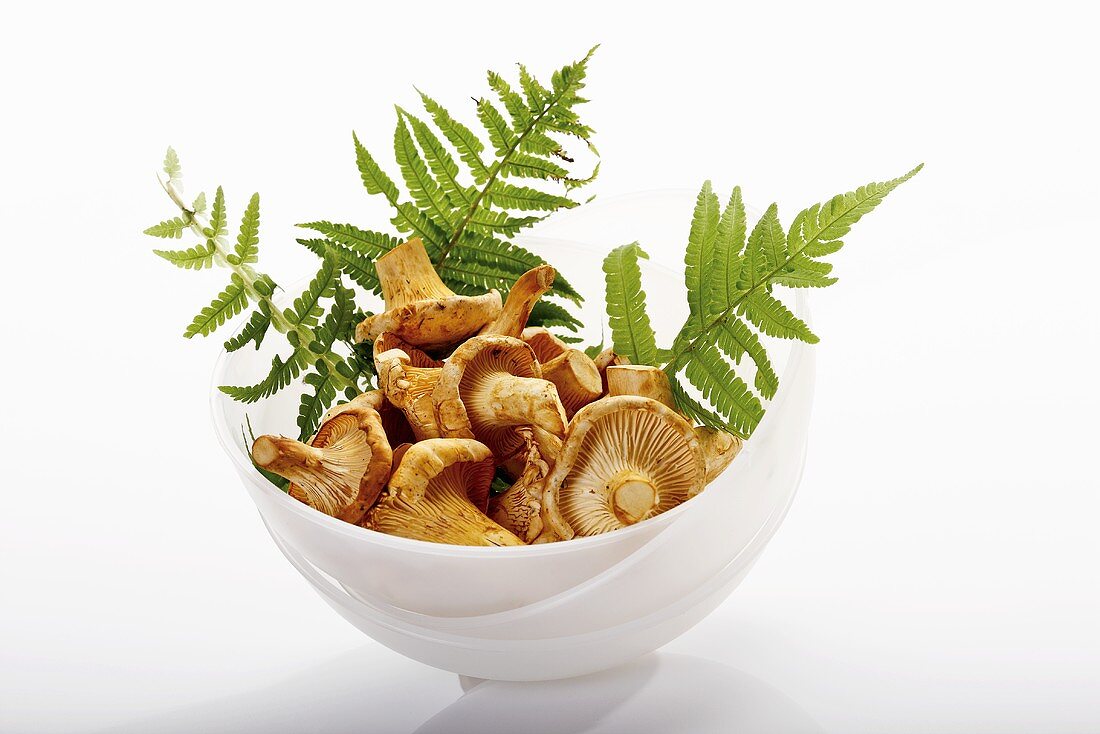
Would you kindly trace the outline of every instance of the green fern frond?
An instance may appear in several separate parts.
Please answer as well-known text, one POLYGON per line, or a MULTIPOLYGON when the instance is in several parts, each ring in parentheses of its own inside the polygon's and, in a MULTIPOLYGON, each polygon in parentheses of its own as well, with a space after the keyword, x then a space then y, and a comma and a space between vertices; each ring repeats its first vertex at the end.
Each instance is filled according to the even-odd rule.
POLYGON ((183 269, 190 269, 199 270, 213 267, 216 249, 207 244, 201 244, 185 250, 152 250, 156 255, 183 269))
MULTIPOLYGON (((593 179, 599 163, 589 176, 575 176, 567 164, 573 163, 559 136, 578 137, 591 149, 591 129, 582 122, 576 108, 586 101, 580 95, 591 53, 554 73, 548 86, 537 81, 524 66, 520 68, 518 88, 496 72, 488 72, 488 85, 501 106, 485 96, 475 101, 478 132, 457 120, 447 109, 423 92, 419 92, 426 116, 398 107, 393 143, 401 187, 353 134, 357 166, 367 193, 384 197, 394 212, 391 223, 399 234, 421 238, 443 282, 458 293, 494 288, 505 294, 520 274, 546 261, 511 242, 511 238, 540 221, 544 214, 579 204, 568 193, 593 179), (525 185, 523 181, 543 181, 546 188, 525 185)), ((336 254, 341 269, 363 287, 378 288, 370 261, 381 255, 373 245, 365 249, 323 230, 327 243, 308 238, 301 242, 313 251, 336 254)), ((550 294, 580 303, 580 294, 559 276, 550 294)), ((568 321, 574 326, 580 323, 573 317, 568 321)))
POLYGON ((735 187, 723 211, 709 181, 700 189, 693 212, 685 261, 685 280, 690 314, 668 350, 657 347, 646 313, 637 258, 646 256, 636 243, 613 250, 604 262, 607 284, 607 308, 615 350, 639 364, 661 365, 669 376, 678 408, 697 422, 748 438, 764 414, 764 402, 775 397, 780 383, 762 336, 816 343, 819 337, 773 293, 774 287, 824 287, 836 282, 831 264, 820 259, 839 250, 852 225, 879 204, 887 194, 921 170, 919 166, 903 176, 883 183, 873 183, 801 211, 786 232, 780 221, 776 204, 772 204, 749 231, 741 189, 735 187), (751 388, 737 370, 746 355, 755 367, 751 388), (698 390, 701 400, 687 392, 684 381, 698 390))
POLYGON ((181 238, 184 232, 190 228, 190 220, 186 215, 162 221, 144 230, 144 234, 156 237, 168 239, 177 239, 181 238))
POLYGON ((249 320, 236 335, 225 342, 223 347, 230 352, 234 352, 251 342, 255 342, 255 349, 259 348, 271 324, 271 318, 261 308, 253 312, 249 320))
POLYGON ((316 326, 325 312, 321 304, 322 300, 332 298, 335 294, 337 284, 339 277, 339 270, 337 260, 332 257, 323 257, 321 268, 303 293, 293 301, 293 308, 284 310, 284 315, 290 323, 310 327, 316 326))
POLYGON ((244 311, 248 304, 248 299, 242 280, 238 275, 234 274, 230 283, 211 303, 200 311, 184 331, 184 336, 189 339, 196 335, 207 336, 231 318, 244 311))
POLYGON ((207 207, 206 196, 204 192, 200 192, 195 198, 191 206, 192 213, 201 214, 205 213, 207 207))
POLYGON ((259 239, 258 235, 260 214, 259 209, 259 193, 252 196, 243 216, 235 248, 236 264, 242 264, 254 263, 258 261, 258 249, 259 239))
POLYGON ((227 233, 228 219, 226 208, 224 192, 220 185, 216 190, 213 205, 211 211, 211 216, 209 226, 204 229, 204 235, 210 240, 218 240, 227 233))
POLYGON ((300 430, 299 440, 304 442, 309 440, 315 433, 324 414, 335 401, 337 396, 337 390, 332 378, 332 374, 323 361, 319 361, 315 366, 315 370, 306 374, 302 381, 308 386, 301 396, 297 420, 297 424, 300 430))
POLYGON ((171 182, 179 181, 182 176, 182 168, 177 154, 172 147, 169 147, 164 158, 162 169, 171 182))
POLYGON ((548 328, 559 327, 575 332, 582 326, 581 322, 566 309, 554 302, 541 298, 533 307, 527 322, 529 326, 540 326, 548 328))
POLYGON ((614 350, 637 364, 653 364, 657 357, 656 338, 646 310, 645 294, 642 288, 638 258, 649 258, 636 242, 613 249, 605 259, 603 265, 606 287, 606 304, 608 312, 614 350))
POLYGON ((288 385, 299 376, 309 363, 308 356, 308 350, 299 345, 286 360, 277 355, 273 358, 271 368, 268 374, 261 382, 248 386, 220 386, 219 390, 230 396, 237 401, 247 403, 254 403, 271 396, 288 385))

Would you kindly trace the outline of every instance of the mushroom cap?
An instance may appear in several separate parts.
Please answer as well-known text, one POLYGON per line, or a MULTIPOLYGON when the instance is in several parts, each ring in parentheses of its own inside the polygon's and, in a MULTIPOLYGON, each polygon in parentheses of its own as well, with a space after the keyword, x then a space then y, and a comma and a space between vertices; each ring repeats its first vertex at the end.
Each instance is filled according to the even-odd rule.
POLYGON ((381 354, 392 349, 399 349, 407 355, 411 366, 420 368, 443 367, 443 361, 435 359, 422 350, 405 341, 392 332, 382 332, 374 341, 373 352, 375 360, 381 354))
POLYGON ((442 374, 442 368, 412 367, 410 357, 400 349, 392 349, 374 356, 379 386, 389 402, 403 412, 416 440, 441 437, 437 419, 432 396, 442 374))
POLYGON ((521 427, 516 431, 524 442, 521 457, 516 457, 522 467, 510 488, 498 496, 490 497, 488 513, 493 520, 527 542, 550 542, 567 539, 558 534, 556 529, 566 525, 565 520, 559 517, 550 522, 544 521, 543 516, 551 510, 543 505, 546 479, 555 458, 546 454, 532 427, 521 427))
POLYGON ((352 523, 358 522, 377 499, 392 467, 392 453, 379 414, 372 408, 363 405, 344 411, 324 422, 309 445, 285 437, 261 436, 253 444, 253 459, 257 464, 290 480, 288 492, 292 497, 324 513, 352 523))
POLYGON ((567 419, 554 385, 542 378, 541 370, 531 348, 516 338, 497 335, 485 335, 472 338, 456 349, 442 369, 433 397, 439 429, 443 436, 474 438, 488 445, 498 458, 509 456, 524 444, 514 431, 517 426, 532 425, 558 436, 564 435, 567 419))
POLYGON ((547 362, 570 349, 569 345, 553 334, 544 327, 527 327, 522 332, 520 338, 532 349, 540 363, 547 362))
POLYGON ((330 408, 322 418, 321 425, 340 414, 364 407, 370 408, 378 412, 381 419, 382 425, 390 446, 396 451, 396 447, 404 443, 410 443, 416 441, 412 428, 403 412, 386 399, 382 390, 377 389, 362 393, 349 401, 330 408))
POLYGON ((555 386, 566 413, 570 419, 579 409, 599 398, 603 392, 603 383, 594 361, 581 351, 571 348, 554 358, 541 363, 544 378, 552 382, 555 386))
POLYGON ((696 426, 695 431, 705 458, 706 470, 705 482, 708 484, 718 477, 730 464, 740 452, 744 444, 743 439, 730 433, 706 426, 696 426))
POLYGON ((560 456, 546 482, 545 502, 560 514, 577 535, 590 536, 625 527, 652 517, 685 501, 702 490, 705 478, 705 461, 692 425, 676 412, 655 400, 638 396, 617 396, 599 400, 581 409, 571 423, 560 456))
POLYGON ((523 545, 521 540, 484 515, 495 467, 491 451, 484 445, 471 439, 427 439, 405 448, 399 464, 393 472, 385 493, 363 520, 363 526, 373 530, 413 539, 461 545, 523 545))
POLYGON ((361 342, 374 340, 386 330, 408 343, 429 351, 447 348, 473 335, 500 315, 502 305, 499 291, 473 296, 457 295, 443 284, 432 264, 420 239, 413 238, 377 259, 375 265, 386 306, 386 311, 369 317, 356 326, 356 340, 361 342))

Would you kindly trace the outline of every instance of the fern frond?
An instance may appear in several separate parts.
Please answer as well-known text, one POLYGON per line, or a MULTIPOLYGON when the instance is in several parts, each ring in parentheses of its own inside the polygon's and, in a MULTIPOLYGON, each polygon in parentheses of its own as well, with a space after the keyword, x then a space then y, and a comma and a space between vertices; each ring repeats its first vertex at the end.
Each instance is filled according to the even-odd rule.
POLYGON ((229 319, 241 313, 248 306, 248 298, 241 279, 238 275, 234 274, 230 283, 210 304, 202 309, 184 331, 184 336, 189 339, 196 335, 207 336, 222 325, 229 319))
POLYGON ((297 424, 300 430, 299 440, 304 442, 309 440, 317 430, 321 418, 337 398, 337 390, 334 384, 331 373, 323 361, 319 361, 315 366, 315 370, 306 374, 302 381, 308 386, 301 396, 297 420, 297 424))
POLYGON ((708 269, 711 267, 714 253, 714 244, 718 229, 720 204, 718 198, 714 193, 710 181, 705 181, 698 195, 689 233, 685 257, 685 283, 688 295, 689 313, 697 320, 703 320, 710 299, 708 269))
POLYGON ((645 294, 642 288, 638 258, 649 258, 636 242, 621 246, 611 251, 603 262, 606 287, 606 305, 612 336, 613 347, 617 353, 624 355, 636 364, 653 365, 657 358, 656 338, 647 313, 645 294))
POLYGON ((220 386, 219 390, 240 402, 253 403, 270 396, 289 385, 298 376, 309 363, 307 359, 308 352, 304 347, 298 346, 286 360, 277 355, 273 358, 271 368, 268 375, 260 382, 249 386, 220 386))
POLYGON ((742 265, 742 254, 746 244, 746 213, 740 187, 734 187, 731 197, 720 218, 714 242, 713 260, 707 267, 707 282, 708 304, 704 313, 708 315, 722 311, 733 301, 737 292, 737 281, 742 265))
POLYGON ((705 184, 697 202, 693 218, 685 270, 690 312, 665 361, 664 368, 674 382, 682 372, 713 406, 713 417, 699 411, 707 409, 681 389, 676 398, 683 411, 710 425, 724 420, 732 430, 749 436, 763 414, 762 401, 773 398, 780 383, 760 335, 816 343, 819 338, 773 292, 773 286, 823 287, 836 283, 831 264, 820 259, 839 250, 852 225, 878 205, 892 190, 919 172, 920 165, 904 175, 883 183, 873 183, 802 210, 785 233, 773 203, 745 237, 747 227, 740 189, 735 189, 723 214, 715 221, 716 200, 709 197, 709 184, 705 184), (757 367, 752 389, 745 383, 725 357, 738 364, 746 354, 757 367))
POLYGON ((259 206, 259 194, 255 193, 251 198, 243 215, 235 248, 236 264, 246 264, 258 262, 259 226, 260 215, 259 206))
POLYGON ((168 147, 165 156, 162 169, 172 182, 179 181, 182 177, 182 168, 177 153, 172 147, 168 147))
POLYGON ((156 237, 168 239, 180 239, 185 231, 190 228, 191 222, 185 215, 162 221, 144 230, 144 234, 156 237))
POLYGON ((205 193, 203 192, 199 192, 193 201, 191 209, 195 214, 201 214, 205 213, 207 205, 205 193))
POLYGON ((213 204, 211 212, 211 217, 209 225, 204 231, 205 236, 210 240, 217 240, 226 234, 228 222, 224 192, 220 185, 216 190, 213 204))
POLYGON ((687 378, 714 407, 717 412, 726 419, 727 424, 743 435, 750 435, 763 416, 764 410, 758 398, 723 358, 717 348, 711 345, 704 345, 696 348, 684 371, 687 378))
POLYGON ((255 311, 238 334, 226 341, 223 347, 229 352, 234 352, 251 342, 255 342, 255 348, 258 350, 271 324, 270 316, 261 309, 255 311))
POLYGON ((561 327, 576 332, 582 326, 581 322, 566 309, 554 302, 541 298, 534 306, 528 319, 528 325, 532 326, 553 327, 561 327))
MULTIPOLYGON (((368 193, 383 196, 394 210, 391 222, 398 233, 421 238, 443 281, 456 292, 495 288, 505 294, 520 274, 544 261, 508 240, 541 220, 543 214, 578 205, 569 192, 591 181, 598 171, 598 162, 589 176, 575 176, 568 166, 573 162, 556 137, 563 135, 578 137, 591 148, 591 129, 583 123, 575 108, 587 101, 580 97, 590 54, 554 73, 548 86, 537 81, 524 66, 520 68, 518 88, 497 72, 488 72, 488 85, 503 109, 486 96, 476 100, 477 131, 460 122, 438 102, 420 91, 420 99, 427 114, 423 117, 399 107, 393 142, 402 187, 385 173, 377 159, 353 136, 358 170, 368 193), (522 179, 549 182, 544 189, 514 183, 522 179)), ((326 242, 306 238, 302 243, 314 251, 336 254, 342 270, 359 284, 376 290, 377 281, 369 260, 381 255, 372 248, 364 249, 325 231, 326 242)), ((580 295, 559 276, 551 293, 580 303, 580 295)))
POLYGON ((294 300, 293 308, 284 311, 284 315, 289 322, 296 325, 304 325, 310 327, 316 326, 319 320, 324 314, 324 310, 321 306, 321 301, 334 296, 340 272, 335 257, 324 257, 320 269, 305 291, 299 297, 294 300))
POLYGON ((216 249, 207 244, 201 244, 185 250, 152 250, 156 255, 183 269, 190 269, 199 270, 213 267, 216 249))

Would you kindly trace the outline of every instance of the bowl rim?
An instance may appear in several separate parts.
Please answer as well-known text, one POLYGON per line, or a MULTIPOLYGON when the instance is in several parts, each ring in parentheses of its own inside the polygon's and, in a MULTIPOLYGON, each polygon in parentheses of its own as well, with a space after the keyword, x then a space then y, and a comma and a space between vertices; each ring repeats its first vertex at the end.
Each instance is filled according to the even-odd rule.
MULTIPOLYGON (((337 519, 294 499, 287 493, 278 489, 259 473, 229 427, 220 405, 228 397, 217 388, 225 383, 224 375, 234 354, 222 348, 219 353, 211 376, 209 406, 216 438, 243 482, 283 508, 320 527, 361 541, 377 543, 404 552, 412 551, 425 555, 501 558, 552 555, 581 551, 589 548, 626 541, 630 537, 647 531, 664 532, 657 525, 668 525, 693 504, 694 497, 667 511, 629 527, 593 536, 575 537, 567 541, 517 546, 486 547, 449 544, 410 539, 379 532, 337 519)), ((802 362, 802 355, 811 345, 794 342, 783 370, 779 391, 771 401, 765 415, 778 413, 777 407, 784 402, 789 391, 784 389, 792 373, 802 362)), ((555 247, 590 252, 595 245, 562 238, 533 235, 516 237, 516 241, 540 244, 553 243, 555 247)), ((803 289, 795 293, 795 311, 805 319, 809 319, 808 300, 803 289)), ((640 263, 644 270, 662 271, 675 277, 676 273, 669 267, 653 260, 640 263)), ((279 300, 291 298, 295 290, 292 286, 279 300)), ((751 451, 751 443, 746 441, 742 452, 751 451)), ((306 276, 300 280, 303 284, 309 280, 306 276)), ((244 328, 243 322, 233 334, 244 328)))

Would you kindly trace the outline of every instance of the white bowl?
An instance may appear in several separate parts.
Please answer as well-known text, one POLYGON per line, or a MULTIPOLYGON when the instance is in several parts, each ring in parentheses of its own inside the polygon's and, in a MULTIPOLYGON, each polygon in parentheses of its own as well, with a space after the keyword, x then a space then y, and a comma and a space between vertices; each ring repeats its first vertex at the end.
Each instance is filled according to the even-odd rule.
MULTIPOLYGON (((248 414, 256 433, 294 433, 297 397, 293 390, 257 405, 245 406, 214 390, 212 408, 217 434, 278 547, 332 608, 363 632, 394 650, 424 663, 471 677, 514 680, 540 680, 580 675, 612 667, 655 649, 688 630, 726 597, 747 573, 782 520, 796 490, 802 471, 814 373, 812 349, 799 345, 773 350, 782 377, 780 390, 752 439, 727 471, 696 498, 668 512, 627 529, 599 536, 537 546, 490 548, 442 545, 388 536, 335 520, 298 502, 266 481, 251 465, 240 430, 248 414)), ((583 316, 599 342, 603 291, 601 261, 608 248, 529 238, 522 243, 553 261, 588 299, 583 316)), ((659 335, 671 335, 683 319, 679 308, 666 307, 662 300, 684 300, 679 274, 642 261, 652 318, 659 335)), ((280 345, 273 335, 260 351, 247 348, 221 357, 215 372, 214 385, 247 383, 261 377, 280 345)), ((804 295, 795 304, 800 316, 808 317, 804 295)))

